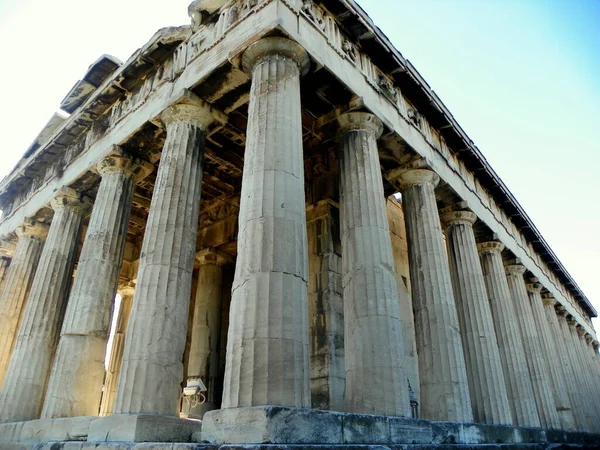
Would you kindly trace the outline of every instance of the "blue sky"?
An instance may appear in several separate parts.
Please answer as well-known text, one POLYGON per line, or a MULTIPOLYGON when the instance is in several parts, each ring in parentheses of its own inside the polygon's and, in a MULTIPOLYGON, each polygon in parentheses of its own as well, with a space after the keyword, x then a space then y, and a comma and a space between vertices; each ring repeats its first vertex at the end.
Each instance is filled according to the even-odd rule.
MULTIPOLYGON (((410 59, 455 116, 520 202, 591 301, 600 309, 600 288, 597 283, 600 252, 600 212, 597 205, 600 194, 600 148, 596 134, 600 127, 600 0, 358 0, 363 7, 406 58, 410 59)), ((2 142, 0 149, 0 177, 8 172, 58 106, 61 100, 90 64, 102 53, 110 53, 124 60, 160 27, 187 23, 187 0, 105 0, 101 2, 85 0, 0 0, 0 45, 4 63, 0 75, 2 142)))

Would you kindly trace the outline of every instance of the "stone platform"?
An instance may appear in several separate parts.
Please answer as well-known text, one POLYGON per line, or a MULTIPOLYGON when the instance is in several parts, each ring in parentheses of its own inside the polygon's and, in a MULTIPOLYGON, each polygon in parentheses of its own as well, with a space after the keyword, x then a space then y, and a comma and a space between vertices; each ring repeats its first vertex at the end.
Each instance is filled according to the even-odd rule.
POLYGON ((528 428, 447 422, 433 422, 425 420, 268 406, 219 410, 208 412, 201 426, 187 426, 187 421, 170 417, 152 416, 110 416, 105 418, 89 417, 38 420, 26 422, 0 424, 0 450, 220 450, 403 450, 448 449, 495 449, 600 448, 600 435, 528 428), (180 443, 174 443, 165 437, 173 430, 178 430, 176 436, 180 443), (139 430, 132 434, 121 434, 125 430, 139 430), (129 427, 127 423, 137 423, 136 427, 129 427), (112 427, 106 428, 112 422, 112 427))

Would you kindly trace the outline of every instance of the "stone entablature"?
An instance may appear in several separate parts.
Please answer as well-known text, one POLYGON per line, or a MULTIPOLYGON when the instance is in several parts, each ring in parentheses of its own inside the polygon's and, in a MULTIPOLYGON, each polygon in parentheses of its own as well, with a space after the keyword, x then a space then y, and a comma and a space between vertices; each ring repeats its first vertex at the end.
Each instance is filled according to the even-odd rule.
MULTIPOLYGON (((480 159, 485 171, 509 197, 511 208, 523 211, 471 142, 463 149, 450 149, 444 138, 410 102, 394 82, 394 73, 403 72, 409 73, 448 119, 452 128, 469 142, 443 105, 410 64, 394 49, 392 53, 399 67, 390 75, 381 71, 365 53, 345 33, 337 18, 322 7, 309 0, 245 0, 231 2, 193 35, 188 27, 162 29, 141 49, 102 83, 68 119, 31 155, 24 159, 0 185, 0 197, 6 212, 0 225, 0 236, 12 232, 23 220, 48 203, 56 186, 70 184, 88 170, 108 152, 109 145, 117 144, 148 120, 153 121, 164 107, 176 101, 184 89, 191 88, 217 68, 226 56, 235 62, 236 56, 223 52, 222 48, 236 48, 241 44, 277 27, 287 31, 301 43, 320 36, 327 45, 310 45, 316 49, 312 57, 341 76, 348 86, 361 98, 364 105, 378 114, 387 126, 401 135, 406 145, 422 156, 467 203, 487 225, 526 266, 582 324, 590 334, 595 335, 587 315, 596 313, 574 282, 565 285, 548 263, 553 262, 564 276, 571 280, 537 231, 533 231, 550 256, 543 257, 499 204, 462 160, 461 155, 468 153, 480 159), (38 175, 37 161, 44 161, 45 171, 38 175), (31 180, 26 186, 19 187, 21 180, 31 180), (48 157, 57 158, 54 163, 47 164, 48 157), (156 69, 150 64, 164 60, 156 69), (318 34, 308 33, 309 29, 318 30, 318 34), (576 302, 574 294, 582 300, 576 302)), ((351 0, 344 0, 344 5, 374 34, 368 39, 378 39, 383 47, 392 48, 351 0)), ((222 89, 233 90, 247 82, 247 76, 240 72, 222 89)), ((403 169, 399 167, 386 173, 391 183, 403 169)))

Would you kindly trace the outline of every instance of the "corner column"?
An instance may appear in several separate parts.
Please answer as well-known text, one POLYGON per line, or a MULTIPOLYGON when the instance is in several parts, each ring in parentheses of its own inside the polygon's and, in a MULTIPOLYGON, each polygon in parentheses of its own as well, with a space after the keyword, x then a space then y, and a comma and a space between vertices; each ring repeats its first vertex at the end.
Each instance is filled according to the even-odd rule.
POLYGON ((308 261, 300 91, 300 77, 308 69, 310 61, 307 52, 296 43, 285 38, 269 37, 252 44, 242 56, 243 66, 252 79, 239 217, 238 254, 232 291, 222 409, 258 405, 274 405, 310 407, 307 293, 308 261))
POLYGON ((421 409, 423 418, 438 421, 472 422, 473 418, 463 349, 455 301, 451 281, 449 265, 446 254, 434 190, 439 182, 439 177, 433 171, 422 169, 412 169, 402 174, 399 179, 403 197, 409 255, 411 281, 421 388, 421 409))
MULTIPOLYGON (((588 368, 587 372, 589 377, 592 388, 592 395, 594 404, 596 407, 596 423, 600 422, 600 385, 597 372, 596 362, 593 358, 595 357, 595 352, 592 345, 593 339, 582 327, 583 337, 583 351, 586 364, 588 368)), ((597 429, 600 428, 600 423, 597 429)))
POLYGON ((532 382, 530 377, 521 336, 517 319, 508 285, 501 253, 505 246, 500 242, 491 241, 478 244, 482 270, 490 303, 503 370, 514 425, 524 427, 540 427, 540 421, 536 405, 532 382))
POLYGON ((48 226, 39 222, 25 223, 16 230, 18 240, 0 297, 0 388, 2 387, 13 349, 21 316, 34 278, 42 250, 48 231, 48 226))
POLYGON ((78 244, 84 208, 77 193, 69 188, 64 188, 51 203, 54 213, 46 243, 42 252, 25 309, 0 397, 0 421, 21 421, 37 419, 40 415, 52 362, 55 353, 73 274, 75 255, 78 244))
POLYGON ((587 364, 585 352, 586 343, 585 342, 585 330, 573 319, 568 321, 570 330, 572 329, 574 343, 578 359, 578 365, 585 388, 585 398, 588 405, 588 416, 591 427, 591 431, 596 432, 600 431, 600 405, 598 405, 594 394, 596 387, 590 375, 589 368, 587 364))
POLYGON ((125 344, 114 409, 115 414, 146 414, 178 416, 183 368, 182 358, 184 353, 198 225, 204 151, 206 131, 215 118, 210 107, 198 99, 198 103, 173 105, 163 112, 161 118, 166 127, 167 136, 162 152, 143 241, 133 304, 125 338, 125 344))
POLYGON ((193 317, 190 350, 187 371, 187 386, 197 386, 197 380, 201 379, 207 389, 206 394, 206 402, 191 408, 187 417, 201 419, 206 412, 217 408, 221 398, 217 398, 216 385, 219 374, 219 348, 221 332, 222 299, 223 289, 223 266, 228 261, 216 251, 209 249, 204 249, 195 256, 199 263, 198 280, 193 317))
POLYGON ((477 219, 476 215, 469 211, 452 211, 443 215, 442 220, 446 225, 446 233, 452 282, 461 329, 461 334, 465 355, 474 420, 479 423, 508 425, 513 423, 510 410, 501 360, 483 274, 477 251, 473 225, 477 219))
POLYGON ((558 358, 558 353, 554 339, 554 335, 550 334, 549 324, 544 309, 541 293, 542 285, 538 283, 533 283, 528 285, 528 293, 534 320, 537 327, 542 354, 545 364, 553 394, 554 401, 561 425, 561 429, 566 430, 575 430, 575 420, 572 412, 571 405, 566 387, 566 381, 563 376, 558 358))
POLYGON ((127 327, 132 307, 135 289, 128 286, 119 290, 119 294, 121 299, 116 326, 111 348, 109 361, 104 382, 104 387, 100 407, 100 416, 106 416, 112 414, 117 390, 117 384, 122 362, 123 352, 127 327))
POLYGON ((514 310, 519 322, 519 327, 533 389, 542 428, 560 429, 560 422, 554 401, 544 354, 542 352, 540 339, 534 319, 523 275, 526 269, 523 265, 517 264, 506 266, 508 284, 512 298, 514 310))
POLYGON ((121 153, 108 156, 97 165, 98 172, 102 177, 87 230, 65 314, 61 335, 48 386, 41 418, 53 418, 97 415, 105 373, 104 362, 112 309, 117 289, 119 274, 122 264, 134 185, 132 161, 121 153))
POLYGON ((404 357, 404 339, 401 325, 398 293, 394 265, 377 142, 383 131, 383 123, 373 114, 356 112, 342 115, 338 119, 340 147, 340 200, 344 318, 344 330, 346 381, 345 402, 348 412, 400 416, 410 416, 410 403, 404 357))

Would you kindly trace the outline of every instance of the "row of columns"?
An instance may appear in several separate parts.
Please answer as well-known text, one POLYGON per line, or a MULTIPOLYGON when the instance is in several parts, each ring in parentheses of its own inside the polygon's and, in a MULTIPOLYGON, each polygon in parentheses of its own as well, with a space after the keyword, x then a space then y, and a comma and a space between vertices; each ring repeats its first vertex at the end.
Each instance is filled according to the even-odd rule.
MULTIPOLYGON (((55 213, 48 232, 43 224, 26 224, 18 232, 19 238, 0 299, 0 319, 3 325, 0 352, 0 421, 96 415, 104 383, 101 414, 149 414, 178 415, 199 211, 205 135, 217 112, 200 100, 171 106, 160 116, 167 130, 142 247, 135 293, 123 297, 106 383, 103 364, 112 301, 116 292, 136 174, 145 171, 120 151, 102 160, 97 169, 102 178, 71 289, 71 278, 85 202, 73 190, 63 190, 52 203, 55 213)), ((434 193, 440 177, 427 169, 409 169, 399 176, 406 222, 420 383, 421 415, 428 419, 598 431, 598 355, 583 330, 554 312, 553 300, 541 298, 539 283, 525 284, 523 265, 503 266, 501 242, 477 242, 472 228, 477 218, 471 211, 449 211, 440 218, 434 193)), ((294 41, 273 37, 260 40, 246 49, 241 62, 252 79, 239 220, 238 253, 232 292, 222 408, 261 405, 310 407, 307 295, 308 269, 300 91, 300 78, 311 62, 306 52, 294 41)), ((346 382, 345 410, 355 412, 410 417, 405 345, 377 145, 384 126, 373 114, 356 112, 341 115, 336 122, 340 149, 340 214, 346 382)), ((215 358, 220 326, 220 293, 222 262, 213 253, 201 256, 188 376, 206 379, 214 387, 218 362, 215 358)), ((218 400, 209 393, 209 410, 218 400)))

